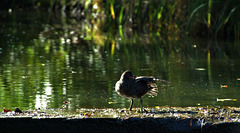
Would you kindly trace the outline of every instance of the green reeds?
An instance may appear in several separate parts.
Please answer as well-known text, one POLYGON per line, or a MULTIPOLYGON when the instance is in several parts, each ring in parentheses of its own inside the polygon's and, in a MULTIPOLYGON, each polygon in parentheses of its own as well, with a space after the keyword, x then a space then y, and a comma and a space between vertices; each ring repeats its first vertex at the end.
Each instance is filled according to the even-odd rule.
POLYGON ((97 5, 101 5, 102 8, 97 9, 97 13, 103 13, 96 19, 105 19, 104 31, 111 31, 115 33, 117 32, 122 39, 125 37, 133 37, 131 36, 123 36, 128 33, 128 29, 132 28, 134 33, 140 34, 144 33, 145 34, 155 35, 163 37, 167 37, 169 39, 176 39, 180 38, 185 33, 185 35, 193 37, 223 38, 230 39, 239 39, 240 33, 240 21, 239 17, 240 11, 240 1, 232 0, 197 0, 193 1, 189 0, 180 0, 176 1, 172 0, 137 0, 133 1, 119 0, 87 0, 83 1, 75 0, 55 0, 36 2, 32 2, 29 0, 16 0, 13 2, 8 1, 10 5, 14 4, 25 3, 25 4, 30 3, 34 6, 40 8, 43 6, 48 6, 53 11, 60 10, 62 11, 61 7, 65 8, 71 5, 71 7, 67 8, 71 10, 75 9, 76 4, 68 4, 71 3, 81 3, 84 9, 78 10, 80 11, 75 13, 84 13, 86 19, 92 18, 91 16, 93 11, 91 6, 97 5))
MULTIPOLYGON (((234 31, 232 27, 239 27, 240 23, 240 20, 238 19, 240 12, 239 10, 240 2, 231 0, 229 1, 225 1, 221 0, 219 1, 210 0, 206 1, 197 1, 193 3, 190 4, 194 6, 190 9, 191 15, 190 15, 187 27, 187 32, 191 32, 196 35, 199 36, 204 33, 204 34, 209 36, 204 36, 207 37, 216 39, 220 38, 231 39, 233 34, 237 35, 239 32, 234 31), (203 25, 207 24, 207 29, 202 26, 203 25), (206 15, 207 17, 207 21, 205 21, 206 15), (203 32, 200 35, 199 32, 203 32)), ((235 39, 239 39, 239 37, 235 36, 235 39)))
POLYGON ((119 33, 123 41, 124 38, 122 28, 122 20, 123 16, 124 6, 122 6, 121 9, 119 17, 119 33))
POLYGON ((214 0, 209 0, 208 5, 208 21, 207 25, 208 23, 208 28, 210 28, 211 22, 211 15, 212 1, 214 0))

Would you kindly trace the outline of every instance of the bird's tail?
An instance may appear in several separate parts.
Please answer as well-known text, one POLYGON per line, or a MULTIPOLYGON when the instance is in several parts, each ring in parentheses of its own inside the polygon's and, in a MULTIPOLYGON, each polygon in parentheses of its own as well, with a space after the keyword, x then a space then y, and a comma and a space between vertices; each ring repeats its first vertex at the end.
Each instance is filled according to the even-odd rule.
POLYGON ((158 94, 158 89, 156 84, 154 83, 148 83, 149 91, 148 90, 147 94, 153 96, 157 96, 158 94))

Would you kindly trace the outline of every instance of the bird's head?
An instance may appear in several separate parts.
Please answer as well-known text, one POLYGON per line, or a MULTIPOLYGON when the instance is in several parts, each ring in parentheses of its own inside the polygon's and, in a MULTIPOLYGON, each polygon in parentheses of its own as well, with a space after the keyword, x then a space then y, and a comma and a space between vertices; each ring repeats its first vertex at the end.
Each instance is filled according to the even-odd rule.
POLYGON ((137 77, 129 70, 127 70, 122 74, 121 79, 135 79, 137 77))

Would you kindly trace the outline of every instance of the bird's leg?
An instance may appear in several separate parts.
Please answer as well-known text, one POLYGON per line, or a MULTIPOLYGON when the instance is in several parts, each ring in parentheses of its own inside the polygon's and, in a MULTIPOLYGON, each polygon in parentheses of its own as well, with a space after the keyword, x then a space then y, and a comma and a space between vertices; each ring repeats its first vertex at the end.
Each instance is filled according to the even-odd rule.
POLYGON ((141 113, 143 113, 143 104, 142 106, 143 101, 141 97, 140 97, 141 109, 141 113))
POLYGON ((131 111, 132 111, 133 101, 133 99, 131 99, 130 110, 131 111))

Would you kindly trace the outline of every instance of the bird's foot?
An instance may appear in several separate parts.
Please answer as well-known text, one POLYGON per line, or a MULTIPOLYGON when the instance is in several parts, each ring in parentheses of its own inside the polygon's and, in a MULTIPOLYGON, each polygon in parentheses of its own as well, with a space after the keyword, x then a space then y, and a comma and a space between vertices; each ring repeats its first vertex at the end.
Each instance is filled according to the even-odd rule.
POLYGON ((143 109, 145 113, 150 113, 145 109, 143 109))
POLYGON ((145 109, 141 110, 143 109, 140 110, 137 112, 142 113, 150 113, 145 109))

